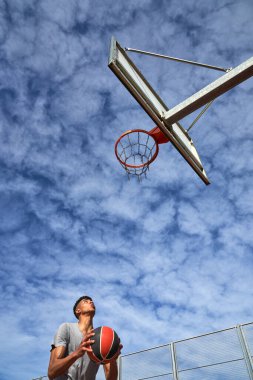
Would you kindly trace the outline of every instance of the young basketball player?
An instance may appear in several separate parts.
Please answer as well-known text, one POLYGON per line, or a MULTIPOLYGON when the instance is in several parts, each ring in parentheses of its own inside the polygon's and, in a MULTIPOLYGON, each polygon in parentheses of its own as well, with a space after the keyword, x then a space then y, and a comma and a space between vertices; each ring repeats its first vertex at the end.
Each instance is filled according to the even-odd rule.
MULTIPOLYGON (((48 373, 49 380, 95 380, 99 365, 91 360, 86 352, 93 351, 88 347, 95 341, 91 339, 94 335, 93 330, 93 318, 95 314, 95 306, 93 300, 87 296, 81 296, 74 304, 73 311, 78 321, 77 323, 65 323, 60 326, 55 335, 52 346, 49 364, 48 373)), ((117 380, 118 374, 116 359, 113 361, 103 365, 106 380, 117 380)), ((118 354, 119 356, 122 346, 121 344, 118 354)))

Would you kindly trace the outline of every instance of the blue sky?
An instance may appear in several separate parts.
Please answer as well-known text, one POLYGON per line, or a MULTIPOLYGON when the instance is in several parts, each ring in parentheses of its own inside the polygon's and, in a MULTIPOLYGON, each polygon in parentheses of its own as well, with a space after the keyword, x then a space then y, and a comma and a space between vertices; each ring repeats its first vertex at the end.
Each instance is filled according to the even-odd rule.
MULTIPOLYGON (((162 145, 159 156, 151 166, 147 179, 141 182, 127 179, 114 155, 114 143, 121 133, 132 128, 153 129, 153 123, 107 67, 110 38, 113 34, 122 45, 225 67, 236 66, 252 56, 253 14, 253 0, 226 1, 166 0, 113 1, 109 0, 0 0, 0 142, 0 179, 1 315, 0 319, 1 357, 0 380, 30 379, 46 373, 51 339, 60 323, 73 320, 72 305, 81 294, 93 296, 97 306, 95 326, 103 324, 114 327, 120 336, 126 353, 246 322, 252 321, 252 284, 253 208, 252 204, 253 140, 252 78, 216 100, 208 112, 192 130, 191 134, 212 184, 206 187, 170 144, 162 145)), ((168 106, 172 107, 219 77, 222 73, 128 53, 168 106)), ((186 129, 196 114, 180 121, 186 129)))

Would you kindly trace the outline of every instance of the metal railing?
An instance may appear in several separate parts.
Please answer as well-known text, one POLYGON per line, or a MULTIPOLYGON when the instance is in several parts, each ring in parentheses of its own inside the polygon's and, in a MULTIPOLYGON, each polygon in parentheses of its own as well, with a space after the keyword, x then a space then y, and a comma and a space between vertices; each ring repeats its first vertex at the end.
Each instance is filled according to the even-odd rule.
MULTIPOLYGON (((230 328, 209 333, 140 351, 120 356, 119 361, 119 380, 208 380, 253 380, 253 322, 239 325, 230 328)), ((46 380, 48 376, 42 376, 31 380, 46 380)), ((98 380, 105 378, 101 372, 98 380)))
POLYGON ((253 323, 248 323, 225 329, 178 341, 141 351, 121 356, 119 364, 119 380, 204 380, 253 380, 253 366, 252 362, 253 346, 253 323))

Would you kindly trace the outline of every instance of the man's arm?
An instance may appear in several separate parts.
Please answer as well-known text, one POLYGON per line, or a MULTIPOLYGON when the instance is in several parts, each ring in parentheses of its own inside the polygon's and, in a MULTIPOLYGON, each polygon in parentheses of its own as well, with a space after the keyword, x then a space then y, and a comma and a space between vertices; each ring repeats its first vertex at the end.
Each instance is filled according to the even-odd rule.
POLYGON ((103 368, 104 366, 105 379, 108 380, 117 380, 118 378, 118 368, 116 360, 114 360, 109 363, 105 364, 104 364, 103 368))
POLYGON ((66 347, 62 346, 61 346, 54 348, 51 352, 49 365, 48 370, 48 376, 49 380, 53 380, 54 378, 63 374, 67 371, 70 366, 76 361, 77 357, 74 352, 66 357, 64 357, 66 351, 66 347))
POLYGON ((53 380, 56 377, 66 373, 69 368, 76 360, 82 356, 88 351, 92 351, 89 345, 95 342, 91 339, 94 333, 88 333, 82 341, 78 348, 72 353, 65 357, 66 348, 65 346, 61 346, 54 348, 51 352, 48 370, 48 376, 49 380, 53 380))
POLYGON ((117 360, 121 353, 121 348, 122 350, 123 346, 124 345, 120 344, 119 347, 117 354, 116 353, 115 359, 108 363, 103 366, 104 367, 105 379, 108 380, 117 380, 118 378, 118 369, 117 360))

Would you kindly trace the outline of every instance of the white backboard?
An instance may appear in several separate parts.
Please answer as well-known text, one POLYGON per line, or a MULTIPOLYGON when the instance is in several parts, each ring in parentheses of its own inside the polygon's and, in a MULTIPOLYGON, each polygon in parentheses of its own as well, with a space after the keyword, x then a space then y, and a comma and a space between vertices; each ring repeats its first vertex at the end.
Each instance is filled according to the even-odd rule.
POLYGON ((116 40, 112 37, 110 46, 109 67, 139 103, 155 123, 164 133, 170 140, 173 145, 181 154, 204 182, 206 184, 210 183, 202 165, 201 161, 192 140, 189 135, 177 121, 171 125, 169 125, 164 122, 164 117, 169 110, 163 101, 148 82, 116 40))

